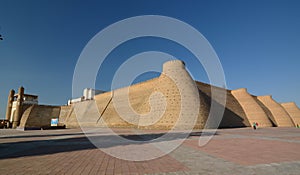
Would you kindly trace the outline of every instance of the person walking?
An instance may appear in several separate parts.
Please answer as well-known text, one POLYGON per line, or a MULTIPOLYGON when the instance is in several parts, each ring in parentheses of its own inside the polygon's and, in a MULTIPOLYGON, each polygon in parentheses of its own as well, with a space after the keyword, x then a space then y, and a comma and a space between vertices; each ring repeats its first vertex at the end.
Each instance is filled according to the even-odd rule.
POLYGON ((253 122, 253 126, 252 124, 254 130, 256 130, 257 127, 256 122, 253 122))

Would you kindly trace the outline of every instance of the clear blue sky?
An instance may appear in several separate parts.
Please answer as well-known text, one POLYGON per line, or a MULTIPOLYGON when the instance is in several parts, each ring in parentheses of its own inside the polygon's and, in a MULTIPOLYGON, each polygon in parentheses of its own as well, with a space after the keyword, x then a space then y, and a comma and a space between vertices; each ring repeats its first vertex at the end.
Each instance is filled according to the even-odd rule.
MULTIPOLYGON (((4 38, 0 43, 0 118, 4 118, 8 92, 11 88, 16 89, 23 84, 25 92, 39 95, 40 103, 45 104, 65 104, 72 94, 72 76, 78 58, 83 48, 94 35, 107 26, 122 19, 139 15, 163 15, 179 19, 193 26, 205 36, 217 52, 224 69, 228 89, 246 87, 253 95, 261 95, 272 94, 274 99, 280 102, 295 101, 300 107, 300 83, 299 79, 300 71, 300 1, 279 0, 235 0, 219 0, 171 1, 153 0, 145 1, 141 0, 133 1, 128 0, 112 1, 82 1, 74 0, 66 1, 52 0, 46 1, 42 0, 30 1, 0 0, 0 33, 4 38)), ((96 85, 98 89, 108 90, 112 76, 117 67, 130 56, 143 51, 154 50, 166 52, 184 60, 195 78, 199 81, 209 82, 201 67, 193 66, 193 55, 180 46, 167 40, 160 40, 156 38, 145 38, 131 41, 122 45, 113 53, 109 57, 98 77, 96 85)))

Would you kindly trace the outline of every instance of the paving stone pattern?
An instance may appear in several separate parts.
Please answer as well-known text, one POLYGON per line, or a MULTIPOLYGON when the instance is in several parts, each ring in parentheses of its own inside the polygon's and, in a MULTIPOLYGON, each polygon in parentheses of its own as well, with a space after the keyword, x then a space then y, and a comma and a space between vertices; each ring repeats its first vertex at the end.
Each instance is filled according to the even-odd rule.
MULTIPOLYGON (((299 174, 300 170, 300 129, 296 128, 258 128, 256 131, 250 128, 230 129, 219 129, 210 142, 201 148, 198 145, 201 130, 196 130, 186 139, 182 145, 172 152, 162 157, 147 161, 131 161, 123 160, 110 156, 94 146, 85 136, 83 132, 79 129, 21 131, 10 129, 4 129, 0 130, 0 170, 1 174, 299 174)), ((115 129, 115 133, 135 136, 135 129, 115 129)), ((162 130, 158 131, 144 130, 149 134, 155 134, 165 132, 162 130)), ((208 137, 210 134, 205 135, 200 137, 208 137)))

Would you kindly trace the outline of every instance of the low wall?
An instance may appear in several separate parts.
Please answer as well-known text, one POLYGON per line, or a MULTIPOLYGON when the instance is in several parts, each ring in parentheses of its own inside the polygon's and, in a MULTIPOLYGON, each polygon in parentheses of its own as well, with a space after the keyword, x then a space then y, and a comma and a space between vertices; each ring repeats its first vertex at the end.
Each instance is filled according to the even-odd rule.
POLYGON ((51 119, 54 118, 58 118, 60 113, 60 106, 56 106, 38 105, 32 105, 26 109, 22 115, 22 116, 19 128, 24 129, 36 129, 44 127, 50 127, 51 125, 51 119))

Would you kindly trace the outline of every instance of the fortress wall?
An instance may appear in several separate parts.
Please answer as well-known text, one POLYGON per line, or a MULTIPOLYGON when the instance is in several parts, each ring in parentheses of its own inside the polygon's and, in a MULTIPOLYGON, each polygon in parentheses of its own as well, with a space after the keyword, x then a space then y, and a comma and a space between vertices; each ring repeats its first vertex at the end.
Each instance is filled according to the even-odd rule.
POLYGON ((246 88, 240 88, 242 89, 232 90, 231 93, 237 100, 242 107, 250 124, 254 123, 252 122, 256 122, 258 123, 260 127, 270 127, 273 125, 264 111, 251 95, 247 92, 246 88))
POLYGON ((33 105, 29 106, 22 114, 22 116, 20 122, 19 128, 25 128, 27 120, 28 120, 28 116, 29 117, 33 107, 35 106, 33 105))
POLYGON ((97 123, 96 122, 98 118, 99 114, 96 104, 95 100, 88 100, 86 101, 85 101, 74 103, 68 106, 68 107, 64 113, 67 114, 63 117, 65 118, 63 122, 66 126, 68 128, 73 128, 84 127, 88 126, 92 127, 96 126, 97 123))
POLYGON ((67 124, 70 126, 79 126, 83 127, 90 126, 96 126, 97 122, 96 122, 99 117, 99 113, 95 100, 88 100, 86 101, 85 101, 73 104, 73 109, 71 113, 70 112, 70 116, 68 119, 67 124))
POLYGON ((196 128, 203 128, 205 123, 199 115, 202 116, 199 112, 200 103, 198 89, 196 84, 187 71, 186 71, 184 62, 177 60, 173 60, 163 64, 163 71, 159 79, 158 85, 155 87, 154 91, 162 93, 164 97, 156 95, 159 97, 154 98, 152 107, 154 108, 157 114, 154 114, 153 118, 158 117, 154 115, 161 113, 163 113, 162 117, 155 125, 162 127, 169 128, 169 129, 176 125, 176 128, 190 128, 196 124, 196 128), (166 99, 166 111, 164 112, 164 108, 161 107, 163 103, 164 98, 166 99), (197 111, 194 110, 197 109, 197 111))
MULTIPOLYGON (((163 73, 157 78, 152 79, 142 83, 140 83, 113 91, 113 98, 107 107, 107 108, 101 117, 102 122, 112 127, 130 127, 147 128, 170 129, 178 122, 181 127, 185 127, 191 124, 190 113, 181 114, 181 119, 179 120, 181 105, 180 91, 177 88, 176 83, 181 83, 187 90, 193 85, 195 85, 192 79, 185 69, 185 64, 181 61, 176 60, 168 62, 163 65, 163 73), (127 94, 129 93, 129 98, 130 106, 128 106, 127 94), (163 107, 165 103, 166 108, 163 107)), ((186 95, 189 95, 185 103, 182 107, 186 109, 192 108, 196 101, 199 100, 199 96, 194 95, 198 93, 188 94, 192 91, 185 90, 186 95)), ((99 110, 103 109, 107 103, 108 99, 104 94, 100 94, 95 98, 99 110)), ((196 116, 194 120, 197 120, 196 116)), ((197 88, 195 88, 196 92, 197 88)))
POLYGON ((213 128, 217 127, 216 123, 213 117, 215 111, 211 111, 211 103, 216 104, 217 109, 225 109, 223 117, 219 126, 221 128, 250 126, 254 122, 258 122, 260 127, 281 126, 294 126, 294 123, 300 123, 300 110, 294 103, 278 104, 269 96, 257 97, 250 95, 245 88, 231 91, 199 82, 195 82, 185 68, 185 63, 177 59, 163 64, 163 72, 159 77, 127 87, 96 95, 93 100, 84 101, 65 106, 28 105, 23 107, 23 114, 21 119, 20 128, 37 128, 50 126, 51 118, 58 117, 60 124, 65 124, 67 128, 82 127, 102 127, 106 126, 113 127, 117 127, 153 129, 170 129, 176 126, 176 129, 186 129, 192 126, 196 129, 209 128, 213 128), (223 97, 220 93, 216 93, 212 99, 212 90, 226 92, 226 103, 223 104, 223 97), (207 121, 210 112, 212 112, 212 118, 207 121))
MULTIPOLYGON (((168 62, 163 65, 163 72, 159 77, 137 84, 101 94, 95 95, 96 110, 92 101, 87 101, 73 104, 66 118, 66 127, 78 127, 78 119, 82 126, 98 126, 121 127, 127 127, 157 129, 170 129, 176 124, 183 128, 187 128, 196 122, 195 128, 204 128, 208 117, 211 103, 211 86, 200 82, 195 82, 186 70, 183 62, 177 60, 168 62), (193 115, 196 114, 195 107, 199 109, 198 118, 192 118, 193 115), (181 86, 185 92, 180 92, 177 86, 181 86), (186 97, 184 102, 182 102, 181 93, 186 97), (75 112, 80 116, 76 118, 75 112), (182 108, 185 112, 181 113, 182 108), (127 97, 129 97, 129 107, 128 101, 127 97), (166 108, 163 107, 166 102, 166 108)), ((239 127, 250 126, 247 117, 242 108, 231 92, 226 90, 227 100, 224 115, 220 127, 239 127)), ((217 106, 221 107, 220 100, 222 98, 217 96, 213 101, 217 106)), ((219 88, 212 86, 212 88, 219 88)))
POLYGON ((237 99, 232 95, 231 91, 227 90, 227 93, 226 106, 223 119, 221 123, 220 127, 247 127, 251 126, 251 125, 242 107, 239 103, 237 99))
POLYGON ((203 93, 202 98, 206 98, 208 99, 206 103, 210 108, 212 96, 211 98, 211 91, 213 87, 217 92, 218 89, 225 90, 226 92, 226 103, 225 105, 219 104, 223 102, 223 99, 217 95, 214 99, 214 100, 220 107, 224 107, 225 106, 224 114, 219 127, 220 128, 242 127, 250 126, 249 122, 243 109, 237 100, 235 99, 230 90, 223 89, 218 87, 212 86, 208 84, 196 81, 197 84, 200 91, 201 92, 203 93))
POLYGON ((96 102, 99 110, 102 114, 99 122, 102 126, 103 124, 112 127, 138 127, 139 119, 140 115, 150 112, 150 108, 148 102, 150 96, 153 91, 154 84, 156 84, 157 78, 151 80, 141 83, 137 84, 127 87, 115 90, 109 95, 101 94, 96 97, 96 102), (103 112, 104 108, 106 110, 103 112))
POLYGON ((77 117, 75 111, 75 107, 74 109, 75 104, 71 104, 70 106, 69 104, 69 111, 68 111, 65 119, 63 123, 65 124, 67 128, 76 128, 80 127, 78 121, 77 122, 77 117))
MULTIPOLYGON (((191 126, 191 123, 198 122, 196 127, 203 128, 205 121, 203 118, 203 114, 199 114, 201 117, 194 116, 194 120, 191 116, 195 113, 194 109, 195 105, 199 105, 199 99, 198 90, 195 85, 195 83, 185 69, 184 62, 177 60, 166 62, 163 66, 163 72, 160 77, 156 78, 124 88, 101 94, 95 96, 95 102, 99 111, 98 113, 92 112, 90 110, 95 111, 91 101, 82 102, 73 104, 77 115, 82 116, 82 118, 77 116, 77 119, 82 121, 81 124, 89 126, 128 127, 158 129, 170 129, 177 123, 180 127, 185 128, 191 126), (180 93, 176 85, 177 82, 185 90, 181 93, 187 97, 182 106, 180 93), (186 112, 180 113, 182 107, 186 112), (163 103, 166 102, 166 111, 165 109, 163 103), (128 104, 128 92, 129 94, 129 107, 128 104), (78 107, 79 111, 75 109, 78 107)), ((76 117, 69 117, 67 120, 67 126, 76 126, 76 117)), ((202 113, 203 113, 203 110, 198 110, 202 113)), ((202 106, 206 106, 204 102, 202 106)))
POLYGON ((20 114, 23 114, 27 109, 28 108, 32 106, 32 104, 22 104, 22 113, 20 114))
POLYGON ((252 95, 253 98, 263 110, 265 112, 269 119, 272 124, 273 127, 277 127, 278 125, 273 115, 269 109, 260 101, 257 99, 257 96, 254 96, 252 95))
MULTIPOLYGON (((115 127, 138 127, 129 123, 122 118, 123 115, 128 115, 128 106, 123 106, 127 100, 125 95, 128 91, 129 87, 129 99, 131 107, 136 111, 141 112, 138 108, 143 107, 143 104, 147 103, 148 97, 152 91, 152 89, 148 94, 146 89, 153 88, 152 82, 156 80, 154 79, 148 81, 128 87, 123 88, 97 95, 93 98, 96 100, 90 100, 76 103, 72 104, 66 118, 65 123, 67 127, 79 127, 79 122, 81 126, 97 126, 102 127, 106 126, 115 127), (120 112, 118 114, 115 108, 118 104, 120 112), (115 98, 115 104, 113 104, 112 98, 115 98)), ((135 116, 130 115, 132 119, 135 116)), ((141 110, 145 110, 144 108, 141 110)))
POLYGON ((274 100, 272 98, 269 94, 268 96, 258 96, 257 99, 261 102, 269 109, 273 116, 276 122, 277 126, 285 127, 289 127, 294 126, 294 124, 289 115, 281 105, 274 100))
MULTIPOLYGON (((147 104, 140 108, 141 113, 146 113, 146 115, 142 117, 141 116, 139 121, 141 125, 145 125, 150 123, 150 125, 143 128, 155 128, 170 129, 174 127, 174 126, 178 126, 182 128, 189 128, 194 121, 195 123, 198 117, 197 112, 194 116, 195 121, 193 118, 193 111, 192 109, 194 104, 189 104, 194 102, 193 101, 189 101, 190 97, 186 96, 185 102, 181 105, 182 100, 180 92, 176 84, 173 80, 179 81, 175 79, 172 79, 163 73, 159 78, 157 84, 154 88, 152 95, 148 101, 147 104), (180 113, 181 109, 182 110, 188 111, 180 113), (150 113, 150 109, 152 110, 150 113)), ((186 92, 181 92, 184 94, 189 94, 186 92)), ((195 97, 199 99, 199 96, 195 97)))
POLYGON ((109 91, 111 92, 108 92, 101 94, 95 96, 94 98, 98 107, 99 113, 101 115, 103 115, 109 104, 110 103, 111 103, 113 96, 113 91, 109 91))
MULTIPOLYGON (((225 107, 224 115, 220 124, 219 128, 234 127, 241 127, 250 126, 254 122, 258 122, 261 127, 270 127, 274 125, 281 125, 274 113, 267 104, 249 94, 246 89, 240 89, 231 91, 216 87, 203 83, 194 81, 186 70, 183 62, 178 60, 166 62, 163 66, 163 72, 159 77, 137 84, 101 94, 96 95, 93 100, 76 103, 69 106, 65 106, 61 107, 60 115, 60 121, 64 121, 67 127, 78 127, 80 122, 81 126, 91 126, 128 127, 151 129, 170 129, 178 124, 181 128, 187 128, 192 125, 196 124, 195 128, 204 128, 209 114, 212 102, 216 104, 218 108, 225 107), (212 88, 216 90, 225 90, 226 96, 226 104, 221 104, 222 97, 219 93, 212 100, 211 95, 212 88), (195 118, 191 117, 195 114, 199 115, 195 118), (197 114, 195 108, 200 109, 197 114)), ((212 126, 208 125, 208 128, 212 126)))
POLYGON ((287 103, 281 103, 281 105, 286 111, 289 115, 293 121, 296 126, 297 124, 300 125, 300 110, 297 105, 293 102, 289 102, 287 103))
POLYGON ((74 103, 68 106, 62 106, 60 117, 62 118, 60 120, 65 124, 67 128, 76 128, 82 126, 89 126, 93 127, 94 126, 101 125, 101 123, 97 123, 97 122, 100 117, 100 113, 102 112, 108 101, 111 97, 111 92, 108 92, 94 96, 95 100, 90 100, 74 103), (99 106, 99 108, 96 107, 99 106))
POLYGON ((210 110, 211 100, 206 94, 199 90, 200 106, 198 118, 196 127, 195 128, 195 129, 210 128, 216 128, 212 125, 208 124, 206 125, 208 118, 210 110))
POLYGON ((59 121, 61 123, 65 123, 67 117, 69 112, 70 112, 71 108, 71 106, 63 105, 65 106, 60 106, 61 110, 60 108, 59 121))
POLYGON ((227 92, 226 104, 223 118, 220 125, 220 128, 243 127, 247 127, 251 126, 247 117, 242 107, 239 103, 237 99, 230 93, 232 92, 228 90, 225 92, 227 92))
POLYGON ((29 128, 33 128, 50 127, 51 125, 51 119, 59 117, 60 110, 60 106, 56 106, 36 105, 32 105, 31 107, 27 108, 23 114, 21 119, 20 128, 25 128, 23 129, 29 128))

